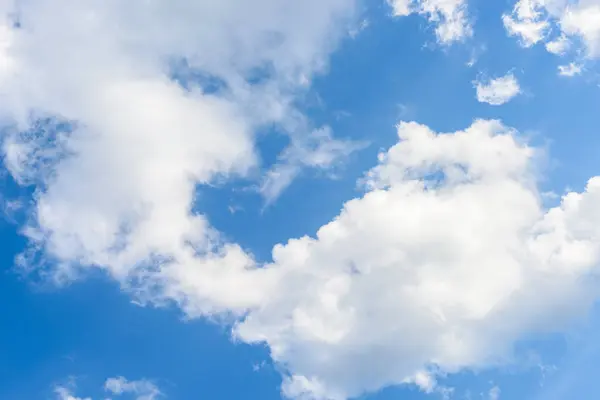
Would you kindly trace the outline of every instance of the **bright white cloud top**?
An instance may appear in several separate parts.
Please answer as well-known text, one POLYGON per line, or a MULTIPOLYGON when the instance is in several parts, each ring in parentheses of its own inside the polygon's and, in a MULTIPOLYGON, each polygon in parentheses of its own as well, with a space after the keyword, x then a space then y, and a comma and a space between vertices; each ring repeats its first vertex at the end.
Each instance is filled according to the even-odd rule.
POLYGON ((316 237, 293 240, 274 249, 274 264, 265 267, 267 273, 279 276, 276 290, 236 328, 239 336, 248 341, 267 341, 274 359, 289 367, 292 374, 284 389, 293 397, 307 393, 316 398, 341 399, 394 383, 401 383, 431 365, 445 373, 511 362, 511 345, 526 332, 554 330, 574 314, 588 307, 597 291, 586 277, 594 275, 600 258, 599 221, 600 178, 591 179, 585 192, 567 194, 559 207, 544 211, 535 180, 536 150, 526 145, 515 132, 494 121, 478 121, 464 131, 440 135, 417 123, 401 123, 398 128, 400 142, 380 157, 380 164, 366 175, 370 190, 362 197, 348 202, 339 216, 318 231, 316 237))
POLYGON ((490 79, 486 81, 484 80, 480 80, 475 83, 476 95, 478 102, 487 103, 491 105, 498 106, 506 103, 521 93, 521 88, 514 74, 510 73, 502 77, 490 79))
MULTIPOLYGON (((46 274, 57 281, 71 280, 87 269, 102 269, 139 300, 157 304, 176 303, 190 318, 224 315, 235 319, 232 335, 247 343, 265 343, 284 376, 283 393, 293 399, 342 400, 391 385, 411 382, 433 392, 436 375, 512 363, 514 343, 527 334, 561 330, 571 318, 587 311, 599 294, 595 283, 600 257, 600 177, 591 177, 584 191, 567 193, 556 207, 545 209, 538 186, 540 150, 530 146, 518 132, 494 120, 479 120, 457 132, 439 133, 417 122, 399 122, 397 143, 380 154, 376 166, 365 173, 364 194, 346 202, 341 212, 312 235, 292 239, 273 248, 271 262, 259 264, 250 252, 224 239, 196 209, 196 186, 247 175, 260 164, 254 146, 257 129, 274 124, 289 135, 291 144, 258 185, 268 201, 274 200, 303 167, 326 169, 362 145, 336 138, 329 127, 314 127, 294 105, 295 98, 326 65, 330 53, 355 19, 355 2, 345 0, 261 1, 203 1, 31 0, 16 7, 10 0, 0 3, 3 18, 0 33, 0 91, 6 100, 1 121, 11 129, 3 141, 5 164, 17 182, 36 186, 30 220, 23 230, 30 248, 18 259, 22 267, 46 274), (184 73, 200 74, 219 88, 185 87, 173 78, 184 73)), ((600 46, 595 2, 580 2, 569 8, 522 0, 503 23, 528 46, 546 39, 548 18, 558 19, 564 37, 578 36, 585 41, 588 56, 596 57, 600 46)), ((471 35, 464 1, 425 0, 408 2, 392 1, 396 15, 423 14, 434 24, 439 42, 448 43, 471 35)), ((476 84, 477 100, 494 105, 504 104, 522 91, 513 74, 476 84)), ((105 389, 115 395, 127 393, 149 400, 161 393, 154 385, 117 378, 107 381, 105 389)), ((547 44, 554 53, 566 52, 566 44, 547 44)), ((56 394, 67 400, 78 399, 61 387, 56 394)))

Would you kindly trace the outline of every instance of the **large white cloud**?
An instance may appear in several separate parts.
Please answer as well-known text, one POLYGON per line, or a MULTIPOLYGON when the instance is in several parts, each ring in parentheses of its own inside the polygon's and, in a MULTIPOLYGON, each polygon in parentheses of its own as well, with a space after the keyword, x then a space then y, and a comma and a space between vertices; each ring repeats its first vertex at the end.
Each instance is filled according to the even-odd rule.
MULTIPOLYGON (((273 0, 243 1, 211 1, 32 0, 14 3, 7 0, 0 2, 0 93, 3 105, 0 117, 4 126, 4 162, 18 183, 36 185, 35 205, 30 222, 24 231, 33 246, 19 261, 30 268, 37 261, 55 266, 53 273, 57 279, 70 279, 85 266, 101 266, 123 282, 146 279, 145 268, 168 259, 174 272, 180 263, 191 263, 181 268, 199 271, 206 286, 207 308, 237 309, 239 304, 252 303, 260 293, 247 293, 248 299, 238 299, 234 283, 222 280, 229 273, 217 267, 225 262, 227 271, 243 270, 252 261, 237 245, 225 246, 204 216, 193 213, 196 186, 224 177, 246 174, 259 164, 254 149, 254 134, 259 127, 275 125, 290 136, 291 144, 281 158, 275 172, 287 167, 296 175, 301 167, 327 168, 358 147, 353 143, 336 140, 327 127, 315 130, 293 104, 297 93, 305 90, 313 74, 324 70, 328 56, 354 19, 355 0, 313 0, 298 2, 273 0), (184 81, 186 73, 205 85, 184 81), (219 283, 208 284, 215 277, 219 283)), ((290 176, 270 172, 264 179, 264 193, 270 202, 290 180, 290 176)))
POLYGON ((598 292, 594 279, 600 255, 600 177, 592 178, 583 193, 567 193, 558 207, 545 210, 535 180, 539 152, 528 146, 516 132, 495 121, 478 121, 464 131, 439 135, 423 125, 402 122, 398 128, 400 142, 380 157, 380 164, 367 174, 368 192, 362 197, 347 202, 339 216, 321 228, 314 237, 302 237, 273 249, 274 264, 264 267, 279 278, 268 300, 237 325, 236 334, 246 342, 263 341, 270 346, 273 359, 287 368, 291 375, 283 389, 292 398, 343 399, 392 384, 423 381, 423 371, 450 373, 466 368, 484 368, 512 362, 512 345, 525 334, 558 329, 577 312, 584 312, 598 292))

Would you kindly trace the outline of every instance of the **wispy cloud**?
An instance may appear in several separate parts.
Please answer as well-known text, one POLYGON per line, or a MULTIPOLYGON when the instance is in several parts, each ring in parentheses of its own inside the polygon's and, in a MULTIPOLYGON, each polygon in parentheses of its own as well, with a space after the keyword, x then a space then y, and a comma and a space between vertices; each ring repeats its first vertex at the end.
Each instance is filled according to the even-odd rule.
POLYGON ((328 171, 341 164, 353 153, 366 147, 368 143, 335 139, 329 127, 325 127, 314 131, 307 135, 295 136, 289 146, 279 157, 278 161, 266 174, 259 188, 260 192, 263 196, 267 205, 273 203, 281 194, 286 187, 305 169, 314 169, 328 171))
MULTIPOLYGON (((109 395, 119 397, 122 395, 131 395, 134 400, 157 400, 164 397, 158 387, 153 383, 144 379, 140 380, 130 381, 122 377, 116 377, 107 379, 104 386, 104 391, 109 395)), ((68 385, 56 386, 54 392, 58 400, 93 400, 93 397, 78 397, 73 393, 78 389, 75 381, 72 377, 68 385)), ((103 397, 104 400, 110 400, 110 398, 103 397)))

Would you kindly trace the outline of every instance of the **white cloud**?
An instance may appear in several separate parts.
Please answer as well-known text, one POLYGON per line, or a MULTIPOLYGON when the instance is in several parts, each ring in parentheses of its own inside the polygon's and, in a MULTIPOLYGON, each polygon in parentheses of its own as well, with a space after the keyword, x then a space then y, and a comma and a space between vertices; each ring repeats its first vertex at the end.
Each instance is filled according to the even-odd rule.
POLYGON ((55 388, 54 392, 57 400, 92 400, 92 399, 88 397, 84 398, 74 396, 72 393, 71 389, 65 387, 59 386, 55 388))
POLYGON ((558 66, 558 72, 560 76, 572 77, 581 74, 583 70, 583 65, 579 64, 573 62, 566 65, 562 65, 558 66))
MULTIPOLYGON (((512 344, 525 334, 560 329, 574 314, 587 309, 596 293, 595 286, 585 277, 595 274, 600 258, 600 209, 600 177, 592 178, 584 192, 564 195, 560 206, 545 210, 534 180, 536 150, 524 144, 515 132, 494 121, 478 121, 465 131, 440 135, 417 123, 402 123, 397 130, 401 141, 380 157, 381 163, 368 174, 369 191, 362 197, 347 202, 341 214, 319 230, 315 237, 302 237, 273 249, 274 264, 265 266, 266 273, 280 276, 268 299, 236 327, 237 336, 248 342, 263 341, 270 345, 272 358, 292 374, 284 383, 284 393, 297 396, 309 394, 316 399, 343 399, 386 386, 411 381, 428 366, 435 366, 442 373, 451 373, 466 368, 486 368, 512 361, 512 344)), ((418 379, 422 387, 432 386, 433 380, 418 379)))
POLYGON ((283 392, 286 396, 315 399, 343 399, 390 385, 414 382, 426 390, 435 390, 435 375, 457 372, 464 368, 485 368, 511 362, 512 345, 525 334, 562 329, 569 319, 588 308, 597 294, 592 278, 600 260, 600 177, 591 178, 583 193, 567 193, 558 207, 544 210, 534 176, 536 152, 519 138, 517 133, 494 121, 476 121, 469 129, 451 134, 439 134, 417 123, 401 123, 398 127, 399 143, 379 156, 380 163, 366 175, 367 193, 346 203, 341 214, 319 229, 315 237, 302 237, 274 247, 272 263, 259 267, 235 245, 225 246, 221 252, 200 258, 191 251, 178 253, 178 262, 137 268, 141 289, 148 289, 149 300, 175 299, 191 318, 220 311, 244 314, 233 330, 236 337, 249 343, 264 342, 270 347, 272 359, 290 374, 284 379, 283 392))
POLYGON ((440 385, 437 380, 434 373, 426 371, 418 371, 414 376, 406 380, 402 383, 412 384, 419 388, 423 393, 431 394, 435 393, 441 395, 441 398, 445 400, 449 400, 451 396, 454 392, 455 389, 440 385))
POLYGON ((488 393, 488 399, 491 400, 499 400, 500 398, 501 391, 499 387, 497 386, 493 386, 488 393))
POLYGON ((476 95, 478 101, 492 105, 501 105, 506 103, 516 96, 521 93, 521 89, 517 80, 513 74, 510 73, 502 77, 491 79, 487 81, 478 81, 475 83, 476 95))
POLYGON ((436 379, 431 374, 427 372, 419 371, 415 375, 412 381, 416 385, 422 390, 427 393, 432 393, 437 385, 436 379))
MULTIPOLYGON (((104 387, 105 392, 113 396, 119 397, 124 394, 131 395, 131 398, 137 400, 157 400, 162 397, 162 394, 158 387, 153 383, 145 379, 134 381, 129 381, 123 377, 107 378, 104 387)), ((54 391, 57 397, 57 400, 92 400, 91 396, 83 398, 74 396, 73 392, 76 386, 73 380, 68 386, 57 386, 54 391)), ((111 398, 104 398, 104 400, 111 400, 111 398)))
POLYGON ((561 33, 558 38, 546 43, 547 50, 556 54, 564 54, 568 48, 572 38, 581 40, 585 47, 586 53, 589 58, 595 58, 600 57, 600 0, 517 0, 511 14, 504 14, 503 19, 507 32, 511 35, 519 37, 523 46, 527 47, 547 40, 551 30, 557 30, 561 33))
POLYGON ((468 18, 467 7, 467 2, 464 0, 387 0, 392 7, 393 15, 398 17, 405 16, 416 13, 426 16, 430 22, 435 25, 435 31, 439 42, 443 44, 448 44, 457 41, 463 40, 472 35, 472 28, 468 18))
POLYGON ((471 54, 468 62, 466 63, 467 67, 472 68, 478 61, 481 55, 487 50, 485 45, 481 45, 471 49, 471 54))
MULTIPOLYGON (((175 300, 191 318, 216 313, 240 316, 234 334, 245 342, 266 342, 275 361, 289 374, 283 385, 285 395, 338 399, 412 380, 421 371, 455 372, 465 368, 483 368, 511 361, 511 345, 525 333, 561 328, 567 319, 587 308, 596 294, 591 280, 600 259, 600 178, 591 178, 584 192, 564 195, 560 206, 544 210, 533 174, 536 151, 521 141, 515 132, 494 121, 478 121, 464 131, 440 135, 417 123, 401 123, 398 128, 399 142, 380 157, 380 163, 368 173, 366 195, 347 202, 339 216, 321 228, 314 237, 294 239, 273 248, 273 263, 259 266, 240 246, 224 243, 205 218, 192 211, 195 187, 219 176, 245 173, 256 164, 252 133, 257 126, 274 121, 289 129, 306 123, 290 106, 295 92, 322 66, 339 33, 347 31, 344 21, 352 3, 343 0, 275 1, 99 1, 34 0, 21 4, 21 29, 11 29, 6 52, 11 79, 1 81, 7 107, 2 111, 23 128, 31 127, 26 117, 32 111, 73 121, 59 136, 54 129, 20 132, 6 139, 7 165, 18 179, 38 185, 36 209, 25 232, 32 242, 32 256, 42 256, 68 278, 84 267, 102 267, 146 301, 175 300), (183 90, 166 75, 171 58, 185 57, 192 66, 225 82, 227 88, 217 95, 183 90), (270 71, 263 83, 251 85, 245 79, 249 73, 263 67, 270 71)), ((339 149, 326 134, 307 158, 310 165, 329 165, 339 149)), ((419 9, 442 21, 454 18, 455 2, 420 2, 419 9)), ((108 386, 116 391, 139 386, 118 379, 108 386)), ((455 28, 437 32, 443 37, 455 28)), ((305 141, 296 148, 305 151, 305 141)))
POLYGON ((571 44, 570 40, 564 35, 561 36, 550 42, 546 43, 546 50, 551 53, 558 55, 562 55, 566 53, 569 48, 570 48, 571 44))
POLYGON ((0 69, 0 91, 4 99, 0 122, 16 127, 3 138, 4 161, 14 178, 22 184, 33 184, 37 189, 30 224, 23 230, 32 247, 17 260, 29 269, 38 261, 55 268, 49 273, 58 280, 70 280, 87 267, 102 267, 125 285, 147 281, 146 267, 160 268, 164 273, 143 287, 153 294, 151 288, 190 272, 204 286, 205 311, 243 310, 263 296, 259 287, 240 297, 239 287, 248 283, 234 282, 253 260, 236 245, 225 245, 204 216, 193 211, 196 187, 224 177, 243 176, 259 165, 254 149, 254 134, 261 126, 274 126, 290 135, 292 145, 284 153, 278 168, 290 167, 296 172, 304 165, 327 170, 356 146, 319 133, 293 105, 297 93, 303 91, 313 75, 325 69, 328 55, 354 19, 354 0, 313 0, 283 3, 278 0, 228 1, 106 1, 32 0, 15 6, 6 1, 0 3, 0 64, 10 67, 0 69), (217 83, 217 93, 190 82, 185 89, 170 78, 172 74, 185 75, 182 67, 217 83), (11 16, 17 14, 18 28, 11 16))
POLYGON ((115 395, 130 394, 135 396, 136 400, 154 400, 159 398, 162 394, 156 385, 149 381, 145 380, 129 381, 123 377, 119 377, 115 378, 109 378, 105 384, 105 390, 115 395))
POLYGON ((592 58, 596 58, 600 57, 600 0, 588 0, 586 1, 580 1, 576 5, 570 6, 565 8, 560 18, 560 25, 562 29, 566 34, 580 37, 586 45, 588 55, 592 58))
POLYGON ((549 22, 546 19, 543 0, 518 0, 515 5, 512 14, 504 14, 502 18, 505 27, 509 35, 519 37, 521 44, 525 47, 529 47, 539 42, 544 39, 550 26, 549 22))
POLYGON ((413 13, 413 0, 389 0, 388 3, 392 7, 393 15, 397 17, 403 16, 407 16, 413 13))

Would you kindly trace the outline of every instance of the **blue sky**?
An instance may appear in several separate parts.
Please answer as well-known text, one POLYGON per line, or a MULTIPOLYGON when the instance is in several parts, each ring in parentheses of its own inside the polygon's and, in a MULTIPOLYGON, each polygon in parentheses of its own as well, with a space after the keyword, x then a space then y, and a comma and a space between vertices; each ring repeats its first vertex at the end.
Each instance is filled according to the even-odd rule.
POLYGON ((281 0, 120 2, 21 1, 1 3, 0 45, 3 142, 0 305, 0 400, 195 399, 421 400, 430 399, 534 400, 595 399, 597 395, 600 311, 597 307, 600 258, 600 185, 597 159, 600 93, 596 60, 600 55, 600 4, 597 0, 555 1, 412 0, 408 1, 314 0, 296 4, 281 0), (185 70, 179 69, 173 59, 186 59, 185 70))

